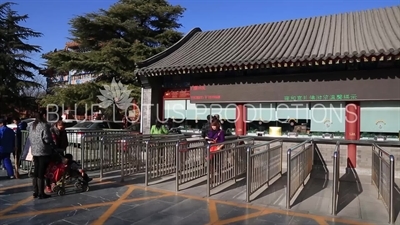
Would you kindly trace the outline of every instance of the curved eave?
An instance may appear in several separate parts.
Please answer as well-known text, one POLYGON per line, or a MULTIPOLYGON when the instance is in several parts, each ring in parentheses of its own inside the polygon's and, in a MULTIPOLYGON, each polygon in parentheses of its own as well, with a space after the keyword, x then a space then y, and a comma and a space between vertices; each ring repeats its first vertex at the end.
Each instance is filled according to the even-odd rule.
POLYGON ((74 41, 69 41, 71 42, 67 42, 65 45, 65 48, 74 49, 78 49, 80 46, 80 44, 74 41))
POLYGON ((386 53, 364 54, 360 54, 356 56, 342 56, 320 57, 312 57, 308 58, 287 60, 283 59, 279 60, 253 61, 243 61, 199 65, 191 65, 176 67, 154 68, 143 68, 135 71, 136 74, 142 76, 154 76, 175 75, 207 73, 226 71, 235 71, 259 69, 280 68, 290 68, 310 66, 322 66, 340 64, 350 64, 364 62, 362 63, 391 61, 400 61, 400 53, 398 52, 386 53))
POLYGON ((170 47, 163 51, 143 61, 137 63, 138 70, 139 74, 141 70, 140 69, 148 66, 152 64, 169 55, 179 48, 194 36, 195 33, 202 32, 202 31, 200 28, 196 27, 190 31, 183 37, 177 42, 170 47))

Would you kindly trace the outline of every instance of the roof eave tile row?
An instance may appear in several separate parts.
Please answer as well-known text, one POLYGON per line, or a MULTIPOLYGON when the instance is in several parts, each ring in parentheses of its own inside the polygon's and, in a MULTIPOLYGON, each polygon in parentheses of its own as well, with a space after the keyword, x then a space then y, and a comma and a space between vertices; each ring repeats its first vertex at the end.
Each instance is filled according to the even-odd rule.
POLYGON ((198 28, 194 29, 171 48, 139 64, 138 75, 168 74, 184 70, 190 73, 193 70, 199 70, 220 68, 227 69, 234 67, 239 68, 266 66, 281 66, 278 64, 290 64, 283 67, 302 66, 315 62, 320 65, 327 64, 331 61, 368 61, 372 58, 382 58, 386 60, 398 59, 400 52, 400 6, 327 16, 263 24, 212 31, 203 32, 198 28))
POLYGON ((271 62, 263 63, 265 62, 257 63, 248 62, 229 64, 221 64, 217 65, 207 64, 194 65, 158 68, 143 68, 136 71, 137 75, 152 76, 157 76, 179 74, 187 74, 209 72, 214 72, 234 70, 250 70, 257 69, 280 68, 289 68, 309 66, 322 66, 336 64, 348 64, 364 62, 364 63, 380 61, 400 61, 400 54, 395 55, 393 54, 375 54, 368 57, 364 56, 358 57, 340 57, 324 59, 314 60, 303 60, 285 62, 271 62))

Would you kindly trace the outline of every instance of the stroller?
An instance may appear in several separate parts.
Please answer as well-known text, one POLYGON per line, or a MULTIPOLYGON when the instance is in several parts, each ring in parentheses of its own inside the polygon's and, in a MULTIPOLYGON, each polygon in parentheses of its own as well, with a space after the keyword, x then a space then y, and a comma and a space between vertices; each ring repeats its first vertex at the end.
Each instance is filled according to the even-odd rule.
POLYGON ((55 151, 55 153, 52 158, 52 160, 47 170, 46 177, 51 185, 51 190, 61 196, 66 194, 66 182, 70 181, 74 182, 75 192, 84 192, 89 191, 88 183, 83 180, 83 178, 70 169, 69 166, 68 159, 63 157, 59 151, 55 151))

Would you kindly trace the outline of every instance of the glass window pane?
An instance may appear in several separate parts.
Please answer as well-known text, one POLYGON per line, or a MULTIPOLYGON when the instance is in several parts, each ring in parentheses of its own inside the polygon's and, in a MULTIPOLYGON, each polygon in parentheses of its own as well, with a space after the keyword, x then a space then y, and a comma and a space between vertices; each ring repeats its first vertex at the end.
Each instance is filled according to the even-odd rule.
POLYGON ((398 133, 400 130, 400 101, 384 101, 380 102, 361 102, 360 105, 361 106, 360 113, 361 114, 360 125, 361 132, 387 133, 398 133))
POLYGON ((236 104, 212 104, 210 105, 211 109, 211 114, 214 115, 218 114, 220 117, 220 119, 232 121, 232 122, 235 121, 236 115, 236 104))
POLYGON ((305 119, 309 119, 310 117, 309 103, 278 103, 276 107, 276 120, 280 120, 280 121, 284 120, 296 119, 294 120, 305 119))
POLYGON ((186 115, 186 100, 165 100, 164 103, 164 118, 169 119, 167 118, 176 119, 185 119, 186 115))
POLYGON ((196 104, 196 114, 195 119, 200 121, 201 120, 207 120, 207 116, 210 115, 211 111, 210 109, 210 105, 208 104, 196 104))
POLYGON ((310 116, 311 122, 311 126, 310 128, 311 132, 345 132, 345 102, 326 102, 324 103, 313 103, 311 106, 311 112, 310 116))
POLYGON ((196 120, 196 114, 197 110, 196 105, 195 103, 191 103, 190 100, 186 100, 186 119, 189 120, 196 120))
POLYGON ((250 103, 245 105, 245 106, 247 110, 247 116, 246 120, 250 122, 251 121, 275 121, 275 103, 250 103))

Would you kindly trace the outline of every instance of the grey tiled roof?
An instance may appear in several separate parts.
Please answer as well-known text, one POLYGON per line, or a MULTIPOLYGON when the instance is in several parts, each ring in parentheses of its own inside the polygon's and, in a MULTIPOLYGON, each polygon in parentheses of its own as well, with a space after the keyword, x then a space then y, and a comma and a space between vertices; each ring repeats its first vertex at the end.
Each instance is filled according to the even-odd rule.
POLYGON ((292 20, 211 31, 202 32, 199 28, 195 28, 171 48, 138 64, 140 74, 148 74, 158 75, 176 71, 190 71, 207 68, 224 68, 234 66, 265 65, 273 63, 291 63, 348 58, 357 58, 386 55, 399 55, 400 49, 400 6, 384 8, 302 19, 292 20))

